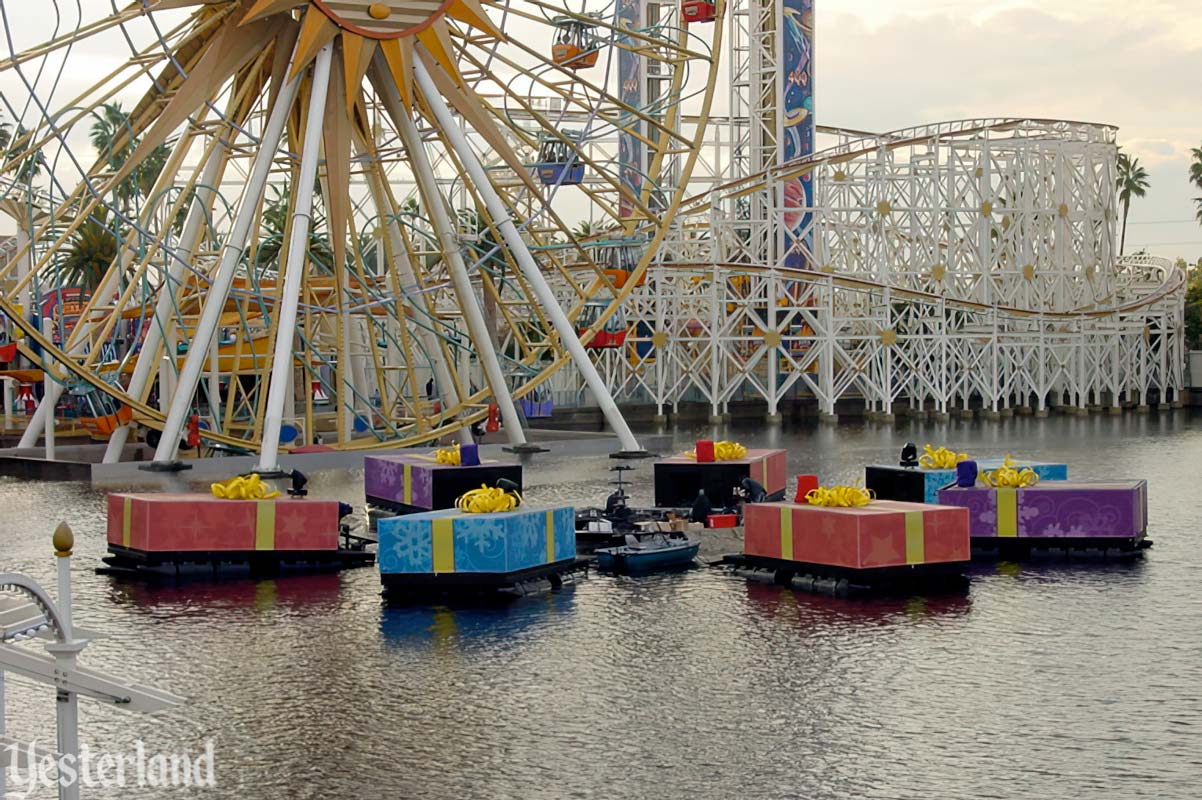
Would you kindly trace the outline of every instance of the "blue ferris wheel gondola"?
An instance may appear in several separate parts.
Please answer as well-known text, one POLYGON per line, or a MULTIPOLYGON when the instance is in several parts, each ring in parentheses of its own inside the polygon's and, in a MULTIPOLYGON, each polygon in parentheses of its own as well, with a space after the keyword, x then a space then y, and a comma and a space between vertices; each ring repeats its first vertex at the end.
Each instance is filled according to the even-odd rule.
POLYGON ((581 135, 577 132, 564 130, 563 135, 568 141, 545 134, 540 135, 540 142, 538 160, 534 166, 537 175, 541 183, 548 186, 565 185, 577 185, 582 184, 585 176, 585 165, 571 143, 580 143, 581 135))

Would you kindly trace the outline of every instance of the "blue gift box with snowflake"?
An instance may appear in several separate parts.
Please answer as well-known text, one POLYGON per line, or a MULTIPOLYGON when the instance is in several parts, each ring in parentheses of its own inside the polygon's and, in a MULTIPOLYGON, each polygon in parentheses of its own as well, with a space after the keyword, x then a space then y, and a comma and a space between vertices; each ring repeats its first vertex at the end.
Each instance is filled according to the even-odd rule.
POLYGON ((382 574, 511 573, 576 559, 575 512, 572 507, 522 507, 510 512, 469 514, 456 510, 435 511, 381 519, 377 525, 379 539, 378 562, 382 574))

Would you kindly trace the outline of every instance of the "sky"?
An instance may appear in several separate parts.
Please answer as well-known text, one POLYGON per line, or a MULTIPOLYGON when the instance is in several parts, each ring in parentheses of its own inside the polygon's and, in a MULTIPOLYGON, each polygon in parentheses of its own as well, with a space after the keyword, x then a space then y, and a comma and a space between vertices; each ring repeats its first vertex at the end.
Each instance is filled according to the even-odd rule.
MULTIPOLYGON (((1202 227, 1195 222, 1192 198, 1202 193, 1186 183, 1189 149, 1202 146, 1202 0, 995 0, 989 4, 968 0, 816 0, 816 116, 818 124, 881 131, 962 118, 1002 116, 1045 117, 1107 123, 1119 126, 1119 142, 1147 168, 1152 183, 1147 196, 1131 205, 1127 252, 1144 247, 1157 255, 1202 259, 1202 227)), ((58 96, 68 96, 129 56, 124 41, 99 38, 75 49, 58 96)), ((5 24, 19 50, 48 37, 55 22, 44 12, 53 4, 30 0, 0 0, 5 24)), ((111 0, 79 0, 86 20, 111 7, 111 0)), ((14 100, 21 90, 0 74, 0 91, 14 100)), ((74 15, 77 0, 59 0, 55 5, 74 15)), ((583 8, 602 8, 609 0, 586 0, 583 8)), ((582 0, 562 0, 576 9, 582 0)))
POLYGON ((1029 116, 1116 124, 1120 144, 1146 167, 1152 183, 1145 198, 1132 203, 1127 238, 1127 252, 1144 247, 1156 255, 1202 259, 1202 233, 1191 198, 1202 194, 1187 183, 1189 150, 1202 144, 1202 0, 997 0, 991 3, 945 0, 817 0, 815 111, 818 124, 882 131, 947 120, 984 116, 1029 116))

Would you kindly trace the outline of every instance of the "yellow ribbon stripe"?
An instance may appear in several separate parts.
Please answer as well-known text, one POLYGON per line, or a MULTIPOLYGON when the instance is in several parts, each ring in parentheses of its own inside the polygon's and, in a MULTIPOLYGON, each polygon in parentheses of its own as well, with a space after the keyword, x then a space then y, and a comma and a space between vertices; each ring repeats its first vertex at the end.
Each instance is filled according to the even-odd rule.
POLYGON ((997 500, 997 536, 1012 538, 1018 536, 1017 525, 1017 488, 1000 487, 995 489, 997 500))
POLYGON ((1023 488, 1035 485, 1039 479, 1038 475, 1030 468, 1016 469, 1010 456, 1006 456, 1002 467, 984 473, 983 479, 986 484, 993 487, 1023 488))
POLYGON ((965 453, 957 453, 945 447, 934 448, 927 443, 924 447, 924 454, 919 457, 919 462, 922 467, 930 469, 954 469, 959 462, 969 460, 969 456, 965 453))
POLYGON ((554 511, 548 511, 545 516, 546 544, 547 562, 550 563, 555 561, 554 511))
POLYGON ((792 508, 785 506, 780 508, 781 514, 781 557, 785 560, 794 560, 792 516, 792 508))
POLYGON ((444 518, 433 519, 432 529, 433 572, 438 573, 450 573, 455 571, 453 518, 444 518))
POLYGON ((860 507, 869 504, 874 498, 872 491, 864 488, 848 486, 835 486, 833 487, 820 487, 809 491, 805 497, 806 502, 811 505, 821 507, 860 507))
POLYGON ((275 550, 276 504, 269 500, 260 500, 256 505, 255 550, 275 550))
POLYGON ((905 516, 906 562, 911 565, 925 563, 924 511, 906 511, 905 516))
POLYGON ((123 546, 128 548, 131 544, 132 503, 132 498, 126 496, 123 500, 122 538, 123 546))
POLYGON ((409 506, 412 502, 412 465, 405 463, 403 466, 403 503, 409 506))
POLYGON ((769 473, 768 456, 763 456, 760 462, 761 471, 760 482, 767 490, 769 486, 769 473))

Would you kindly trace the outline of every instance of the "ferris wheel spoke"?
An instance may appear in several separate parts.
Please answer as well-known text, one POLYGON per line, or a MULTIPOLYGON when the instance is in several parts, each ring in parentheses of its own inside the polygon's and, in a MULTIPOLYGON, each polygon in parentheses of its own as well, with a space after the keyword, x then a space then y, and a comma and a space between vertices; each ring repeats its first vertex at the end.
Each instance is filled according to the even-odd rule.
MULTIPOLYGON (((235 269, 244 252, 252 224, 257 217, 254 213, 262 196, 275 151, 280 142, 292 103, 299 89, 300 80, 299 76, 288 79, 277 97, 262 137, 236 219, 222 250, 221 262, 216 269, 192 339, 207 344, 215 331, 217 322, 233 282, 235 269)), ((174 459, 183 427, 203 364, 203 347, 189 349, 179 376, 179 387, 172 399, 155 458, 156 462, 169 462, 174 459)))
MULTIPOLYGON (((525 445, 525 436, 498 361, 491 337, 475 298, 455 234, 419 133, 394 84, 381 79, 377 83, 385 109, 403 141, 419 187, 442 247, 442 252, 471 336, 487 378, 491 392, 499 407, 511 445, 525 445)), ((427 103, 433 103, 440 99, 430 96, 437 93, 432 84, 422 92, 427 103)), ((419 59, 413 66, 417 76, 425 75, 425 67, 419 59)))

